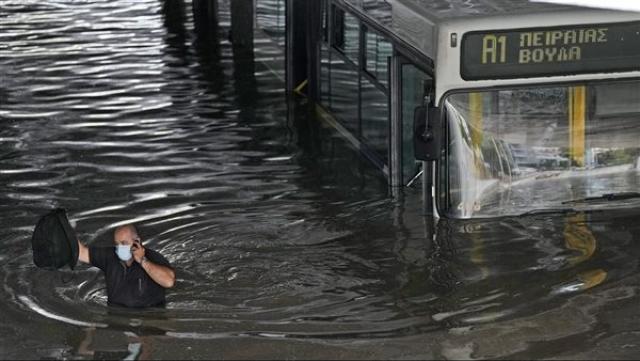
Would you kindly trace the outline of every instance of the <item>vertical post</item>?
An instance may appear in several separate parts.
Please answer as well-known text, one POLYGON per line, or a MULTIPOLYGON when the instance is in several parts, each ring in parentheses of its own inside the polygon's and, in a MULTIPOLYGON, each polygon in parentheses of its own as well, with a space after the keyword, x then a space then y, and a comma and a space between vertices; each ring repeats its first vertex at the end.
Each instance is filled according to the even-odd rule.
POLYGON ((308 31, 310 25, 308 24, 310 11, 309 8, 319 1, 295 0, 287 0, 286 17, 286 75, 287 91, 292 92, 298 88, 302 88, 302 84, 307 78, 308 68, 307 64, 308 54, 312 52, 308 50, 307 41, 309 40, 308 31))
MULTIPOLYGON (((168 31, 168 35, 166 38, 167 48, 167 52, 172 54, 178 59, 184 62, 188 55, 188 47, 186 43, 186 38, 187 34, 185 26, 186 18, 185 4, 183 0, 164 0, 162 6, 162 11, 164 20, 164 24, 168 31)), ((173 62, 168 62, 169 67, 176 64, 173 62)))
POLYGON ((584 166, 585 160, 585 134, 586 112, 586 86, 578 86, 570 88, 569 93, 569 126, 570 157, 572 164, 580 167, 584 166))
POLYGON ((226 81, 223 69, 220 65, 221 60, 218 18, 218 0, 192 0, 192 6, 195 37, 194 45, 202 73, 207 81, 206 83, 211 92, 217 94, 222 90, 226 81))
POLYGON ((254 27, 254 8, 253 1, 231 1, 231 38, 234 50, 239 49, 253 53, 254 27))
POLYGON ((294 4, 297 0, 286 0, 285 17, 285 70, 286 88, 286 92, 289 93, 295 89, 294 64, 293 48, 294 40, 294 4))
POLYGON ((178 38, 184 40, 186 35, 186 31, 184 26, 185 20, 185 5, 183 0, 164 0, 162 6, 162 11, 164 18, 164 23, 168 30, 173 36, 178 38))
POLYGON ((217 40, 218 30, 218 0, 193 0, 192 3, 195 33, 196 31, 197 40, 205 40, 202 42, 217 40))
MULTIPOLYGON (((239 104, 242 106, 249 106, 254 104, 257 99, 257 82, 255 76, 254 30, 254 6, 253 1, 239 1, 235 0, 231 2, 231 32, 230 36, 232 44, 233 53, 234 73, 235 86, 239 104)), ((247 109, 247 115, 252 118, 251 110, 247 109)))
POLYGON ((322 19, 323 1, 309 1, 305 0, 306 10, 306 22, 307 26, 306 33, 306 47, 307 51, 306 58, 307 67, 306 70, 308 83, 307 86, 307 96, 318 103, 320 99, 320 69, 321 53, 322 31, 322 19))
POLYGON ((389 82, 390 98, 390 149, 389 180, 392 188, 397 188, 403 186, 402 171, 402 81, 402 66, 399 55, 394 53, 390 62, 390 78, 389 82))
MULTIPOLYGON (((358 20, 358 53, 356 65, 357 65, 357 118, 356 137, 359 139, 363 139, 363 110, 363 100, 363 72, 365 61, 366 43, 364 39, 365 33, 365 26, 358 20)), ((388 99, 386 103, 390 103, 388 99)))

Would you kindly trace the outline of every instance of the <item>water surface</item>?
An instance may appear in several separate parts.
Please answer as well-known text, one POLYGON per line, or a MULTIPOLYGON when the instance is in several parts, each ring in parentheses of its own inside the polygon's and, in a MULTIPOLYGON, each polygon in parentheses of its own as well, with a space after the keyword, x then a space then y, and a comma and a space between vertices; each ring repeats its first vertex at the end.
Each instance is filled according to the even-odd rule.
MULTIPOLYGON (((285 98, 281 43, 255 30, 254 46, 245 46, 241 37, 231 32, 234 13, 228 1, 219 1, 217 25, 195 20, 191 3, 151 1, 3 1, 0 16, 0 220, 0 279, 0 357, 13 359, 126 357, 151 358, 302 358, 306 359, 485 358, 634 358, 640 351, 639 265, 640 247, 638 212, 626 210, 476 222, 439 222, 436 226, 424 216, 417 189, 390 198, 385 179, 342 139, 322 123, 304 100, 285 98), (137 221, 146 246, 160 251, 177 267, 178 285, 168 293, 166 309, 131 310, 107 307, 105 284, 99 271, 86 266, 54 272, 34 267, 29 240, 37 217, 53 207, 65 207, 81 241, 91 245, 110 245, 113 226, 137 221)), ((260 21, 281 21, 268 14, 278 8, 278 2, 258 1, 260 21)))

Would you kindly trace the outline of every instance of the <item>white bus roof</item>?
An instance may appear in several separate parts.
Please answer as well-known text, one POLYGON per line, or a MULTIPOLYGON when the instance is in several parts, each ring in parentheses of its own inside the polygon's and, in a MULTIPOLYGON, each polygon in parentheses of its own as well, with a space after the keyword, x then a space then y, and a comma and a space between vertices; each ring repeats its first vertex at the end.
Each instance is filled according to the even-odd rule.
POLYGON ((629 12, 597 9, 522 0, 338 0, 353 10, 392 33, 406 45, 411 47, 434 61, 437 83, 436 101, 448 90, 464 88, 483 88, 503 85, 568 81, 578 81, 588 79, 626 77, 640 77, 640 72, 615 73, 544 77, 534 77, 515 79, 487 80, 471 81, 462 79, 460 71, 461 59, 461 48, 460 43, 464 34, 473 31, 488 31, 506 29, 541 28, 547 27, 640 21, 640 12, 629 12), (458 42, 457 46, 451 46, 451 37, 454 32, 457 36, 458 42))
POLYGON ((575 11, 582 8, 574 6, 567 6, 523 0, 338 0, 397 35, 405 42, 418 50, 430 58, 435 59, 437 48, 437 32, 439 27, 448 22, 455 20, 466 20, 482 18, 503 17, 518 15, 544 14, 575 11))
POLYGON ((576 6, 570 6, 539 2, 532 2, 528 0, 397 0, 391 2, 393 7, 396 3, 401 3, 411 8, 416 12, 430 18, 435 21, 442 21, 452 19, 489 16, 506 16, 522 14, 542 13, 569 10, 575 10, 576 6))
MULTIPOLYGON (((640 72, 637 65, 632 66, 636 70, 623 72, 603 71, 586 71, 582 74, 564 74, 511 77, 507 79, 485 79, 475 80, 463 79, 461 67, 463 47, 461 43, 465 33, 477 31, 496 31, 514 29, 546 29, 561 27, 594 24, 604 24, 636 22, 640 21, 640 13, 600 10, 573 9, 571 12, 563 11, 502 17, 498 20, 494 17, 484 17, 461 19, 452 19, 442 23, 438 29, 438 46, 435 60, 436 76, 438 80, 435 99, 439 101, 443 94, 451 90, 464 88, 472 89, 529 84, 556 83, 561 82, 576 82, 590 80, 623 78, 640 78, 640 72), (457 46, 451 46, 451 36, 455 33, 458 39, 457 46)), ((640 43, 640 35, 636 31, 634 40, 628 38, 626 43, 635 46, 640 43)))

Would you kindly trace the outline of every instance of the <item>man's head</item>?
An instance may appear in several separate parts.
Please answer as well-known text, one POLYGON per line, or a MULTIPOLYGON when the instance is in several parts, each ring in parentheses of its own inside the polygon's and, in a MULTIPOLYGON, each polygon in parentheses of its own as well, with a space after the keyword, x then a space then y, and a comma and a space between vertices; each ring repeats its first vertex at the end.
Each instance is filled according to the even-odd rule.
POLYGON ((124 245, 131 246, 137 242, 141 242, 140 237, 138 234, 136 227, 132 224, 126 224, 116 228, 114 232, 114 242, 116 246, 120 245, 124 245))

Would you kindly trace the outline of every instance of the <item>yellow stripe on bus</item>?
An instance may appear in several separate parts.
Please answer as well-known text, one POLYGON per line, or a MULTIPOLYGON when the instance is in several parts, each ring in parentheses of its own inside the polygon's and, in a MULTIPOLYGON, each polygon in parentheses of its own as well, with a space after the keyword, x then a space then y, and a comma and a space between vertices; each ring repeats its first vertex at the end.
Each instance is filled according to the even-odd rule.
POLYGON ((570 88, 569 95, 569 128, 570 132, 569 136, 570 146, 570 158, 573 164, 579 167, 584 166, 585 158, 585 139, 586 107, 586 86, 578 86, 570 88))
POLYGON ((481 147, 483 139, 483 93, 470 93, 469 96, 470 116, 471 136, 473 146, 477 149, 481 147))

